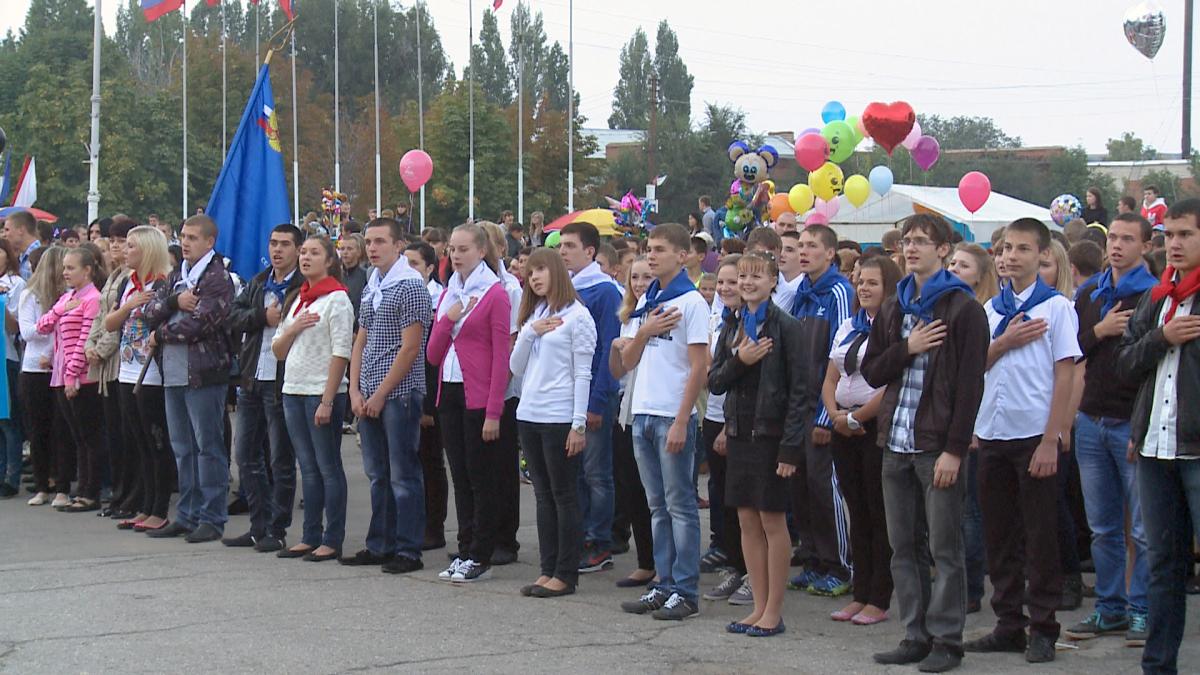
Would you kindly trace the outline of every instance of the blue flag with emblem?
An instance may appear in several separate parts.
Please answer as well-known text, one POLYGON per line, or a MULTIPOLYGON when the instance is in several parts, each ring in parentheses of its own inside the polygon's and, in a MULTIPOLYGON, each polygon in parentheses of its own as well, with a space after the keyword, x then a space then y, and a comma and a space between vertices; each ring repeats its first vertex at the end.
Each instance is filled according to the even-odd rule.
POLYGON ((218 233, 215 249, 230 260, 229 269, 247 280, 267 266, 269 231, 277 225, 291 222, 291 212, 268 64, 263 64, 206 207, 206 213, 217 223, 218 233))

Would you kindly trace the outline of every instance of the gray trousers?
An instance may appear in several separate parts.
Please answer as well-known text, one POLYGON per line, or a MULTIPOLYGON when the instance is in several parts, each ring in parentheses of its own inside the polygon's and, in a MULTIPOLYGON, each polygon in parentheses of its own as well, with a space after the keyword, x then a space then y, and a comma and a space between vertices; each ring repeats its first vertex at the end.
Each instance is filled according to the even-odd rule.
POLYGON ((965 549, 962 534, 966 473, 962 471, 953 487, 943 489, 933 487, 933 471, 939 452, 902 454, 885 450, 882 469, 883 492, 888 534, 893 552, 891 563, 896 599, 893 609, 905 627, 907 640, 941 644, 961 653, 966 597, 965 549), (935 579, 931 580, 930 558, 937 571, 935 579))

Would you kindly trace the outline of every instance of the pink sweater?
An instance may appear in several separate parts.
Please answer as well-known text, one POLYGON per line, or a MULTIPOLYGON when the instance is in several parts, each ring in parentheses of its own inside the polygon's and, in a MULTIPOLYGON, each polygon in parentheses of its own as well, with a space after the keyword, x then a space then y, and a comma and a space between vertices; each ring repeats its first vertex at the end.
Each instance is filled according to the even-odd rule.
POLYGON ((93 322, 99 311, 100 292, 90 283, 81 289, 64 293, 51 309, 38 320, 36 326, 38 332, 42 334, 54 334, 55 341, 52 362, 51 387, 59 387, 68 385, 77 386, 95 383, 88 376, 88 365, 85 354, 85 344, 93 322), (80 303, 75 307, 67 311, 66 306, 76 298, 80 303))
MULTIPOLYGON (((486 419, 499 420, 503 413, 509 368, 511 305, 502 283, 495 283, 483 296, 476 306, 465 319, 457 337, 452 337, 453 322, 446 315, 434 322, 428 342, 427 358, 431 364, 439 367, 453 343, 463 373, 466 407, 473 410, 486 409, 486 419)), ((441 386, 439 377, 438 398, 440 402, 441 386)))

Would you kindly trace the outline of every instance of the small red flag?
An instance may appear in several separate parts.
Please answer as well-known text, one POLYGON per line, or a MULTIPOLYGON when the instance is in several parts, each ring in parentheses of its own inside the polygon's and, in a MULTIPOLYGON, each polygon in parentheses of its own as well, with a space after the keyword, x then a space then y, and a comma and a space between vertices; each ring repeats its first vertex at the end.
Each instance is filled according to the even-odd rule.
POLYGON ((222 1, 223 0, 206 0, 207 5, 211 7, 219 5, 222 1))
POLYGON ((493 10, 495 11, 499 9, 501 7, 503 0, 494 0, 493 5, 493 10))
POLYGON ((279 0, 280 7, 288 19, 289 21, 294 20, 295 17, 292 5, 292 0, 279 0))

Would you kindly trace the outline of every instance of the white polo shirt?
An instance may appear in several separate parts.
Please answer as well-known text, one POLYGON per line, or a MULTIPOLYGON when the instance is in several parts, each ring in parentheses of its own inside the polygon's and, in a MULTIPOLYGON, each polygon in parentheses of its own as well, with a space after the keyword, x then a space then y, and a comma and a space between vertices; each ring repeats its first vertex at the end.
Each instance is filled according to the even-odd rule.
MULTIPOLYGON (((1070 301, 1062 295, 1056 295, 1033 308, 1027 314, 1030 320, 1044 319, 1049 329, 1038 339, 1022 347, 1008 351, 986 372, 983 396, 976 422, 975 433, 981 440, 1017 440, 1035 437, 1043 433, 1049 417, 1054 384, 1054 364, 1063 359, 1076 359, 1082 355, 1078 342, 1078 318, 1070 301)), ((1003 318, 988 301, 985 305, 990 331, 994 333, 1003 318)), ((1035 285, 1031 286, 1015 296, 1018 307, 1032 294, 1035 285)))
MULTIPOLYGON (((1181 346, 1170 345, 1165 356, 1160 360, 1156 370, 1151 412, 1141 454, 1145 457, 1164 460, 1187 459, 1196 459, 1189 456, 1181 458, 1177 457, 1178 399, 1178 375, 1181 346)), ((1174 316, 1190 316, 1195 296, 1193 295, 1179 304, 1174 316)), ((1163 326, 1170 300, 1164 302, 1157 319, 1157 326, 1163 326)))
POLYGON ((790 314, 797 289, 806 275, 802 273, 798 274, 790 281, 786 280, 783 274, 779 273, 778 280, 776 288, 772 296, 772 300, 775 304, 786 312, 790 314))
MULTIPOLYGON (((668 332, 648 340, 639 363, 632 401, 632 413, 674 418, 678 415, 690 368, 688 346, 697 344, 707 346, 709 342, 709 306, 699 292, 690 292, 665 302, 660 307, 677 307, 682 314, 680 323, 668 332)), ((628 321, 623 330, 623 336, 631 337, 636 333, 642 322, 640 318, 628 321)), ((645 303, 645 295, 638 302, 639 310, 645 303)))

